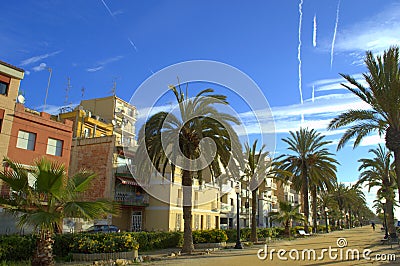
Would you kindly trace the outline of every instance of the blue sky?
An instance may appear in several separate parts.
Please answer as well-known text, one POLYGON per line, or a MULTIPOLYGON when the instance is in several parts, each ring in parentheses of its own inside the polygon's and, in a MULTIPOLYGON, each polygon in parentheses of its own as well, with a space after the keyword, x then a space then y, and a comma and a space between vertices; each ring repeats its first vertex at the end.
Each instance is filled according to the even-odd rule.
MULTIPOLYGON (((313 128, 324 134, 336 144, 343 131, 326 132, 326 127, 330 119, 349 108, 368 108, 339 85, 343 80, 338 73, 345 73, 357 76, 366 71, 362 61, 366 50, 380 53, 389 46, 400 42, 400 5, 397 1, 383 0, 343 0, 267 1, 254 1, 247 3, 240 1, 129 1, 91 0, 87 1, 14 1, 7 3, 7 11, 0 18, 0 59, 27 70, 21 85, 28 107, 42 110, 49 73, 47 67, 53 69, 47 104, 50 112, 67 103, 77 104, 80 100, 111 95, 114 80, 117 84, 116 95, 128 101, 134 92, 149 76, 170 65, 189 60, 212 60, 226 63, 243 71, 258 84, 270 104, 276 122, 277 140, 277 154, 284 152, 285 145, 279 140, 290 130, 297 130, 301 125, 313 128), (67 77, 71 78, 71 87, 66 100, 67 77), (305 117, 302 123, 301 114, 305 117)), ((341 164, 338 169, 338 180, 345 182, 354 182, 358 177, 358 159, 367 156, 367 151, 380 141, 378 136, 370 136, 354 151, 349 145, 336 154, 341 164)), ((239 112, 245 112, 236 101, 232 99, 239 112)), ((336 145, 331 145, 333 153, 336 145)))

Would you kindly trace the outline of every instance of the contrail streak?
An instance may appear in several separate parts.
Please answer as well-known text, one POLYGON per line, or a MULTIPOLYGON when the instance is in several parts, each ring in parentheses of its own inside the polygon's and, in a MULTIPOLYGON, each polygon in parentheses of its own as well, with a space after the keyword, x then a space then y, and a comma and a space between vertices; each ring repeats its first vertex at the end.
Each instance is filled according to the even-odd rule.
POLYGON ((313 24, 313 47, 316 47, 317 43, 317 20, 316 15, 314 15, 313 24))
POLYGON ((105 7, 108 11, 110 15, 114 18, 114 16, 112 12, 108 6, 105 2, 106 1, 102 0, 101 1, 105 7))
POLYGON ((136 46, 130 38, 128 38, 128 40, 135 50, 137 53, 138 51, 138 50, 136 46))
POLYGON ((339 12, 340 4, 340 0, 338 2, 336 13, 336 19, 334 31, 332 42, 331 49, 331 59, 330 64, 332 70, 333 60, 334 48, 336 36, 338 24, 339 18, 339 12))
MULTIPOLYGON (((298 60, 298 79, 299 77, 298 85, 299 83, 300 101, 302 105, 303 103, 302 84, 302 75, 301 68, 302 64, 301 57, 301 44, 302 46, 301 38, 302 18, 303 13, 302 12, 302 8, 303 0, 300 0, 299 7, 299 19, 298 38, 298 42, 299 40, 298 47, 298 52, 297 56, 298 60)), ((302 125, 304 122, 304 115, 302 112, 301 117, 302 125)))
POLYGON ((313 83, 312 90, 312 101, 314 104, 315 96, 315 87, 313 83))

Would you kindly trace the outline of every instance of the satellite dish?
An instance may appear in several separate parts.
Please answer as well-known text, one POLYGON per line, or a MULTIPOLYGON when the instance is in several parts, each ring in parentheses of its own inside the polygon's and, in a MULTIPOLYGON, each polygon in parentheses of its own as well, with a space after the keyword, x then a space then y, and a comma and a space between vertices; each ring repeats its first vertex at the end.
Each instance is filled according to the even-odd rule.
POLYGON ((18 95, 17 99, 18 103, 24 104, 25 102, 25 97, 22 95, 18 95))

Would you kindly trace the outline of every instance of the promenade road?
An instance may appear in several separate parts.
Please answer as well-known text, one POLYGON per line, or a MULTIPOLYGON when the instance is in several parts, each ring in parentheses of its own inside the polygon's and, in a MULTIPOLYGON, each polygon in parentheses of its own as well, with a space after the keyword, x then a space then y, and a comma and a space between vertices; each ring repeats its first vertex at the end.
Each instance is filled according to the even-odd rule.
MULTIPOLYGON (((193 266, 198 265, 235 266, 268 265, 376 265, 400 265, 400 246, 396 244, 391 249, 390 245, 384 245, 380 242, 384 234, 377 225, 377 230, 373 231, 369 225, 364 227, 332 232, 328 234, 321 234, 298 239, 290 241, 277 241, 267 244, 268 257, 264 260, 259 259, 257 255, 259 249, 265 249, 265 245, 257 245, 240 250, 228 249, 217 251, 204 255, 186 255, 145 263, 145 265, 189 265, 193 266), (278 259, 278 252, 281 248, 287 252, 281 254, 286 260, 278 259), (368 259, 364 259, 363 252, 367 249, 371 250, 371 253, 366 253, 368 259), (270 255, 271 249, 275 249, 271 259, 270 255), (360 255, 358 260, 357 255, 356 249, 360 255), (297 251, 299 255, 298 259, 292 259, 297 257, 297 251), (315 251, 315 260, 314 258, 313 251, 315 251), (340 237, 341 241, 337 242, 340 237), (353 253, 355 258, 353 261, 353 253)), ((260 256, 264 255, 263 251, 260 256)))

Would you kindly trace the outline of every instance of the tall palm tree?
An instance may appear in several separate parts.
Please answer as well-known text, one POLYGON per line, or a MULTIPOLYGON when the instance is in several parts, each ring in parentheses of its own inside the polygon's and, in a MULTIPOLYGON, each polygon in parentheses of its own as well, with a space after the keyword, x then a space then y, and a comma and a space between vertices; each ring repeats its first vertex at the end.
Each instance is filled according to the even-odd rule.
POLYGON ((329 231, 328 217, 328 213, 331 211, 333 212, 334 210, 338 208, 337 202, 335 201, 333 195, 330 193, 325 191, 321 193, 320 193, 318 198, 318 202, 317 203, 320 210, 324 217, 325 223, 325 232, 328 233, 329 231))
POLYGON ((335 129, 349 126, 339 142, 337 149, 341 149, 351 139, 355 136, 354 148, 358 146, 363 138, 375 130, 380 135, 385 135, 385 142, 388 149, 394 153, 394 157, 395 169, 400 202, 400 102, 400 68, 399 47, 394 46, 386 50, 382 56, 375 56, 369 51, 367 52, 365 62, 369 73, 362 74, 368 86, 365 86, 349 75, 341 74, 351 85, 341 84, 372 108, 368 110, 349 110, 341 114, 330 122, 328 129, 335 129))
POLYGON ((271 164, 266 161, 267 153, 262 151, 265 147, 264 145, 260 148, 259 152, 256 151, 257 145, 258 140, 255 140, 251 148, 247 142, 245 145, 245 161, 244 170, 245 176, 250 182, 249 188, 252 193, 251 231, 250 241, 257 242, 257 221, 256 219, 258 194, 257 192, 260 185, 266 177, 266 173, 267 169, 271 164))
POLYGON ((369 153, 373 153, 374 157, 370 159, 361 159, 358 161, 362 163, 358 171, 362 171, 359 179, 356 185, 359 186, 367 182, 369 190, 373 187, 379 187, 377 194, 386 199, 386 202, 384 207, 387 214, 388 226, 388 230, 390 234, 397 233, 394 224, 394 212, 393 210, 395 201, 394 200, 394 190, 396 187, 396 179, 394 169, 392 162, 392 154, 384 149, 380 144, 377 149, 369 149, 369 153))
POLYGON ((31 225, 38 232, 37 247, 32 261, 32 265, 54 265, 52 253, 52 236, 54 232, 61 232, 62 221, 64 217, 82 217, 88 219, 94 219, 103 217, 108 213, 114 213, 113 203, 105 200, 98 200, 93 202, 83 201, 79 198, 89 187, 90 183, 97 175, 87 172, 80 172, 69 178, 67 177, 64 165, 53 162, 45 158, 36 161, 35 166, 33 171, 29 171, 20 164, 12 161, 6 158, 5 160, 9 166, 8 169, 0 172, 0 179, 10 187, 10 197, 0 197, 0 205, 11 212, 19 215, 19 225, 31 225), (28 173, 33 178, 34 184, 30 185, 28 179, 28 173))
POLYGON ((219 104, 228 105, 225 95, 212 94, 213 89, 205 89, 192 98, 185 96, 179 87, 169 86, 177 100, 179 112, 178 116, 167 112, 159 112, 150 117, 140 130, 138 138, 139 145, 135 159, 138 176, 151 176, 149 171, 153 168, 164 175, 168 164, 171 168, 173 182, 176 167, 182 170, 183 203, 184 233, 184 240, 182 252, 190 253, 194 250, 192 234, 192 185, 194 179, 202 179, 203 171, 208 171, 213 176, 219 176, 222 172, 220 165, 228 172, 239 177, 239 170, 235 169, 237 165, 243 163, 243 151, 238 138, 230 124, 240 124, 236 118, 228 114, 220 112, 214 107, 219 104), (204 153, 210 162, 207 166, 203 160, 198 160, 204 153), (214 153, 211 153, 214 144, 214 153))
POLYGON ((290 131, 290 137, 281 140, 288 144, 288 149, 294 154, 283 154, 277 158, 281 169, 291 172, 293 176, 285 178, 291 181, 294 187, 297 192, 301 191, 303 198, 303 202, 302 203, 306 220, 305 225, 305 231, 308 232, 309 208, 309 191, 314 185, 324 189, 332 186, 332 181, 336 180, 336 166, 338 162, 328 150, 325 146, 331 142, 324 140, 324 136, 314 130, 315 129, 300 128, 300 130, 295 132, 290 131))
POLYGON ((336 183, 332 194, 338 205, 339 211, 339 213, 337 223, 338 226, 343 226, 343 217, 346 210, 347 202, 351 201, 348 196, 350 195, 347 193, 348 189, 345 184, 341 183, 336 183))
POLYGON ((290 238, 290 228, 292 223, 298 221, 304 221, 305 219, 303 214, 299 213, 299 209, 300 205, 292 206, 292 204, 288 202, 284 201, 279 201, 279 212, 270 212, 269 215, 272 221, 277 221, 283 224, 285 229, 285 235, 290 238))
POLYGON ((345 208, 348 215, 347 223, 348 229, 352 228, 354 219, 353 221, 352 217, 355 216, 355 211, 365 205, 366 205, 365 196, 361 189, 362 188, 360 188, 356 186, 352 186, 347 189, 346 193, 346 197, 345 208))

